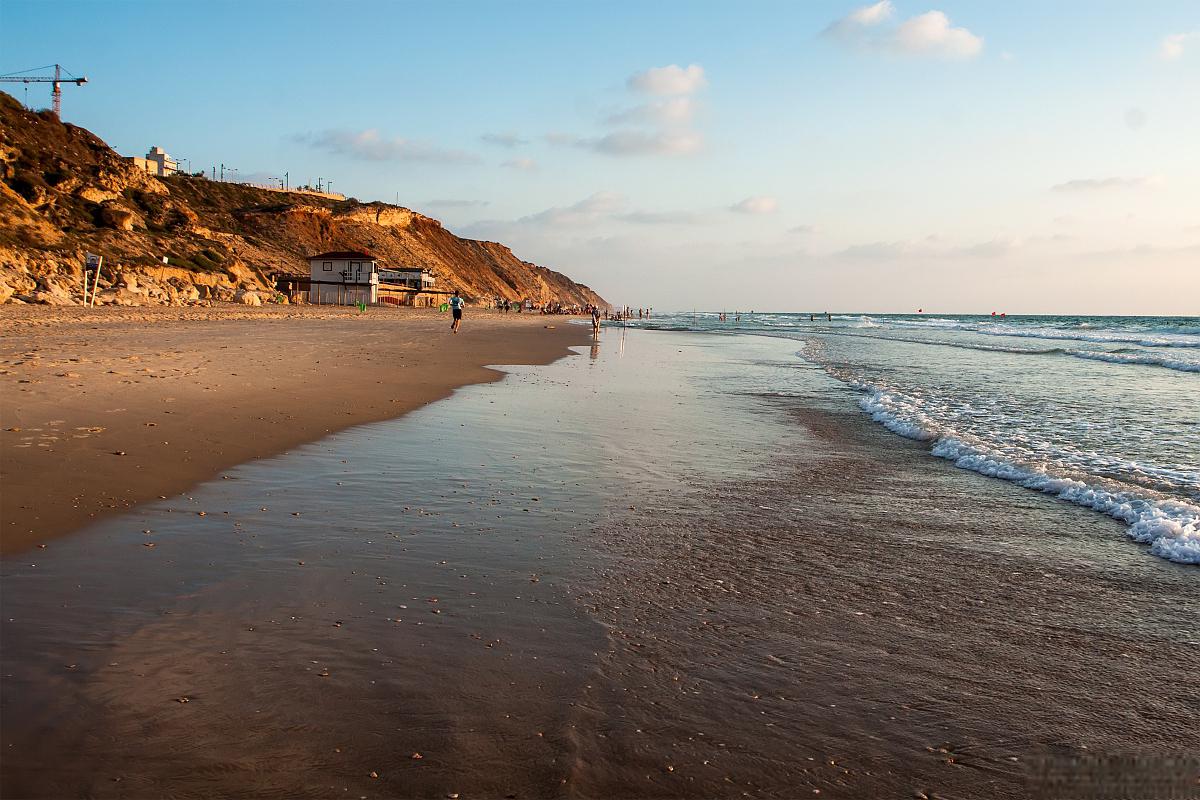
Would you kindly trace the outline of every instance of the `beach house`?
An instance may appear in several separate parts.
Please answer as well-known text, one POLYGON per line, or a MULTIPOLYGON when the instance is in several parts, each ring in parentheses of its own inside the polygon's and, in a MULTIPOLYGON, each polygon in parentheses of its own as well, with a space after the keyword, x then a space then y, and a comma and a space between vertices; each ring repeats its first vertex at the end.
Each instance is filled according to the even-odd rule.
POLYGON ((379 269, 380 282, 386 284, 421 290, 431 290, 436 281, 435 276, 424 268, 411 267, 413 268, 385 269, 379 269))
POLYGON ((436 278, 430 270, 420 267, 402 267, 400 268, 379 270, 379 301, 384 304, 400 306, 434 307, 444 302, 452 295, 452 291, 435 289, 436 278))
POLYGON ((379 272, 377 262, 373 256, 359 251, 333 251, 309 257, 310 275, 309 302, 315 304, 330 304, 353 305, 358 303, 375 304, 378 299, 379 272))

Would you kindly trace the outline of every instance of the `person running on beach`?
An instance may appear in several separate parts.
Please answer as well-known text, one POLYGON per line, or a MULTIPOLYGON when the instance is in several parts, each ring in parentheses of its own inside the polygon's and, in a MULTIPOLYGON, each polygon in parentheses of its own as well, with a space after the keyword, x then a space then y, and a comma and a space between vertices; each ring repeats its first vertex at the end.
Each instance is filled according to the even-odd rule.
POLYGON ((450 301, 450 303, 453 319, 451 327, 451 332, 458 333, 461 323, 463 309, 465 302, 456 289, 450 301))

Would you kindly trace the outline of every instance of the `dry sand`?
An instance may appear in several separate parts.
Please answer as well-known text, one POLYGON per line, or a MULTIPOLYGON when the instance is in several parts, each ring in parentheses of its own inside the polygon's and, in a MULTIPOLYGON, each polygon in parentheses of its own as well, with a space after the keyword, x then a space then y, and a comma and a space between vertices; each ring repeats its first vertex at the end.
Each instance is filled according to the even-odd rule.
POLYGON ((461 334, 448 332, 448 315, 417 309, 340 309, 304 307, 122 308, 85 309, 5 306, 0 309, 0 515, 0 553, 16 552, 78 528, 99 517, 160 496, 170 496, 239 463, 276 453, 354 425, 394 417, 449 395, 456 387, 500 378, 487 364, 545 364, 567 353, 567 347, 586 342, 586 328, 568 324, 568 318, 468 310, 461 334))

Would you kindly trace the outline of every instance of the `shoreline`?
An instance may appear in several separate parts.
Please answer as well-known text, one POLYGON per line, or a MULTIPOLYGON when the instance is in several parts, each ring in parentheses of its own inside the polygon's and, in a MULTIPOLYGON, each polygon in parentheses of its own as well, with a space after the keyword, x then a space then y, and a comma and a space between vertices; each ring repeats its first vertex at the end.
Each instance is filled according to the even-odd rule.
POLYGON ((1087 793, 1092 781, 1166 795, 1200 774, 1157 744, 1196 738, 1188 678, 1197 670, 1191 569, 1141 553, 1109 518, 954 466, 870 420, 831 376, 796 359, 790 343, 764 337, 726 339, 608 330, 585 357, 507 371, 503 383, 467 386, 452 399, 376 425, 359 426, 269 459, 249 462, 186 493, 98 523, 30 558, 3 558, 6 609, 0 628, 2 795, 37 797, 246 796, 611 796, 1032 797, 1087 793))
POLYGON ((462 386, 498 380, 504 374, 488 365, 552 363, 588 340, 586 327, 567 324, 570 318, 469 310, 461 334, 449 334, 447 316, 423 309, 356 309, 323 307, 99 308, 5 307, 0 312, 0 478, 6 487, 0 499, 0 555, 18 553, 150 500, 178 494, 241 463, 274 455, 353 426, 394 418, 448 396, 462 386))

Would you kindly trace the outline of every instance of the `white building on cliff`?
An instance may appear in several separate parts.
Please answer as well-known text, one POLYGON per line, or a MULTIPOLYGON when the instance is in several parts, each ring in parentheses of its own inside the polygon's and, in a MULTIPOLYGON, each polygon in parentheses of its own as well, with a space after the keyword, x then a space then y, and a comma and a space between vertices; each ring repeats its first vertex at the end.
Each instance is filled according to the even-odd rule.
POLYGON ((131 157, 126 158, 134 165, 152 175, 163 177, 175 174, 178 170, 178 163, 168 155, 163 148, 155 146, 150 149, 145 158, 131 157))

